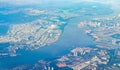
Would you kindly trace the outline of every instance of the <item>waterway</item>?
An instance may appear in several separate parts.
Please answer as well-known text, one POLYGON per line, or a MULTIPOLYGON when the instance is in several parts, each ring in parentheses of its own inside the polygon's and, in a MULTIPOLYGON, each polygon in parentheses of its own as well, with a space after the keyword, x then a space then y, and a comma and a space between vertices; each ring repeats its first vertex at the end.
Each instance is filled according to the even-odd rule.
POLYGON ((64 55, 70 52, 70 50, 76 47, 94 47, 95 45, 93 39, 89 36, 85 34, 83 30, 78 28, 78 26, 79 22, 83 20, 85 18, 80 18, 81 17, 77 18, 73 18, 71 19, 67 22, 68 24, 64 29, 64 30, 61 36, 58 41, 48 46, 42 47, 40 49, 32 51, 28 51, 26 52, 24 51, 20 53, 23 54, 15 57, 10 57, 2 59, 0 57, 0 62, 2 63, 0 63, 2 66, 0 67, 9 68, 13 67, 17 65, 30 64, 34 63, 41 59, 53 59, 60 56, 64 55))

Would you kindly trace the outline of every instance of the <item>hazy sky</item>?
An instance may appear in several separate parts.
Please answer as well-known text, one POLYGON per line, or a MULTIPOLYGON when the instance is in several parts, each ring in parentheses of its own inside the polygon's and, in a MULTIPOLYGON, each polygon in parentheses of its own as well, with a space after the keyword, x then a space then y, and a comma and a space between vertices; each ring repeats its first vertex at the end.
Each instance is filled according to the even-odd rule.
POLYGON ((33 4, 40 4, 41 2, 41 0, 0 0, 0 2, 8 3, 11 4, 20 5, 33 4))
POLYGON ((62 2, 66 3, 69 2, 73 3, 71 2, 79 2, 83 1, 90 2, 99 2, 107 4, 114 4, 114 5, 119 3, 120 5, 120 0, 0 0, 1 3, 4 2, 17 5, 21 5, 34 4, 41 4, 47 2, 52 2, 57 3, 62 2))

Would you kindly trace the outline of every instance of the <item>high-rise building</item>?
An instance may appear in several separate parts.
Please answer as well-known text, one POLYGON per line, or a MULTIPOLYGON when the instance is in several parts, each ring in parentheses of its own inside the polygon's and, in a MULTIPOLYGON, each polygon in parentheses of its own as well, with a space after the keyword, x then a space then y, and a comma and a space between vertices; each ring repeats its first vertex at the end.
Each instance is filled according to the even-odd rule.
POLYGON ((78 53, 76 52, 72 53, 75 55, 73 56, 78 56, 78 53))
POLYGON ((53 66, 51 69, 52 70, 54 70, 53 66))

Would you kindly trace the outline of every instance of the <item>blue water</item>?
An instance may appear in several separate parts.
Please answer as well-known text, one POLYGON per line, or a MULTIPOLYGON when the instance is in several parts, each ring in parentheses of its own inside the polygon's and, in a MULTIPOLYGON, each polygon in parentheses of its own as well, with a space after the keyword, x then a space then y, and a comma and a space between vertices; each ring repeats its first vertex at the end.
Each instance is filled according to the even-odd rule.
POLYGON ((1 67, 5 67, 5 68, 14 66, 28 63, 29 64, 35 63, 36 62, 41 59, 50 58, 54 58, 60 56, 61 56, 70 52, 70 50, 76 47, 94 47, 95 45, 92 38, 84 33, 82 29, 81 31, 77 26, 80 21, 81 21, 80 18, 74 18, 76 19, 72 19, 67 23, 70 23, 66 26, 62 35, 58 41, 48 46, 42 47, 40 49, 33 51, 21 52, 22 55, 16 57, 12 57, 1 59, 0 59, 3 66, 1 67))
POLYGON ((5 35, 7 32, 9 28, 9 26, 5 25, 0 25, 0 35, 5 35))
POLYGON ((115 34, 110 37, 112 37, 116 39, 120 39, 120 34, 115 34))

